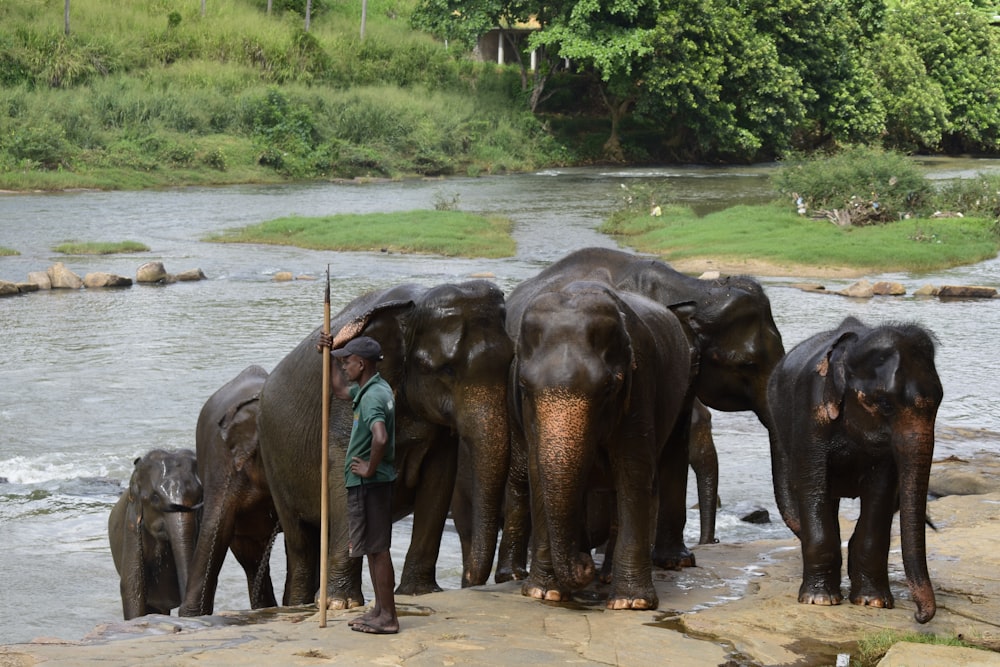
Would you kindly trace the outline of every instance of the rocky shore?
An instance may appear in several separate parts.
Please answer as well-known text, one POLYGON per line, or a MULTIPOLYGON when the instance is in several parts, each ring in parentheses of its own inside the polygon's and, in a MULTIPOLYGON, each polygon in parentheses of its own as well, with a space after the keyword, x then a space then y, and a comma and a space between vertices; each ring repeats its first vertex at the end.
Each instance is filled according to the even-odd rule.
MULTIPOLYGON (((0 667, 168 665, 386 665, 531 665, 565 663, 599 665, 816 665, 859 664, 858 640, 886 631, 961 638, 976 648, 898 642, 879 664, 892 667, 920 665, 1000 665, 1000 477, 1000 462, 994 434, 980 434, 989 449, 973 460, 944 459, 934 463, 932 483, 929 515, 938 530, 927 530, 928 562, 937 597, 938 613, 928 625, 916 624, 900 561, 897 534, 890 555, 890 574, 897 607, 889 611, 846 604, 833 607, 800 605, 795 601, 802 568, 797 539, 695 546, 698 567, 679 572, 658 571, 654 574, 661 602, 658 611, 605 611, 599 587, 583 592, 573 604, 547 604, 523 597, 516 582, 398 599, 402 631, 394 636, 373 636, 351 631, 346 622, 362 610, 330 611, 323 629, 316 607, 285 608, 193 618, 152 616, 100 627, 76 643, 38 638, 33 643, 0 646, 0 667)), ((846 543, 854 522, 842 519, 842 537, 846 543)))

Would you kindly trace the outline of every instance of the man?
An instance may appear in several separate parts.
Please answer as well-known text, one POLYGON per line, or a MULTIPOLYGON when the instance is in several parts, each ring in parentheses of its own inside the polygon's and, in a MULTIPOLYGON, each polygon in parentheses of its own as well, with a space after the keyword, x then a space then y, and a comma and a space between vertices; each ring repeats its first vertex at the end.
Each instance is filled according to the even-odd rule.
MULTIPOLYGON (((331 369, 331 392, 334 397, 353 400, 353 425, 346 455, 345 480, 348 496, 349 552, 351 557, 367 556, 375 597, 374 606, 348 624, 353 630, 373 634, 394 634, 399 628, 394 598, 394 572, 390 551, 392 523, 391 516, 391 502, 395 468, 395 405, 391 388, 378 372, 377 364, 382 358, 381 346, 373 338, 363 336, 351 340, 344 347, 331 351, 332 356, 340 360, 344 374, 331 369)), ((331 346, 332 337, 321 333, 320 346, 331 346)))

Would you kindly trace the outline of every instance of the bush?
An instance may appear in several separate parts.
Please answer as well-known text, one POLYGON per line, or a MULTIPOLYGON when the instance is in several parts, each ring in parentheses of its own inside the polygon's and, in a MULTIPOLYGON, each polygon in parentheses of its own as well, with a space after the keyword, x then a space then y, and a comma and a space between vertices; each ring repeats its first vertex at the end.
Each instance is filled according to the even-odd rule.
POLYGON ((832 156, 786 159, 784 166, 771 178, 775 189, 792 200, 801 213, 835 216, 854 225, 874 224, 897 220, 907 216, 925 213, 933 197, 933 187, 916 164, 902 154, 863 147, 852 147, 832 156))

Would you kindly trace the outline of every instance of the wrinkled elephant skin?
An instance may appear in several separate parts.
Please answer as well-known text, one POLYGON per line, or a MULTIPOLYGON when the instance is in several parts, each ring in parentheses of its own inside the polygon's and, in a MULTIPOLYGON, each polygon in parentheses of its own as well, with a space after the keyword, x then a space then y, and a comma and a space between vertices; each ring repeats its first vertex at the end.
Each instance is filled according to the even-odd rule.
POLYGON ((277 606, 270 574, 271 547, 280 528, 260 457, 257 421, 260 403, 258 399, 268 372, 253 364, 214 393, 202 407, 196 429, 196 445, 198 472, 204 486, 204 501, 197 544, 191 566, 185 598, 179 612, 182 617, 212 614, 218 579, 227 551, 231 550, 246 573, 251 609, 277 606))
MULTIPOLYGON (((744 275, 716 280, 702 280, 681 274, 663 262, 612 249, 586 248, 567 255, 515 289, 508 299, 508 330, 513 338, 517 338, 523 306, 534 294, 559 288, 575 280, 601 280, 621 291, 641 294, 667 307, 690 303, 679 318, 698 356, 699 370, 694 382, 699 402, 693 415, 692 441, 689 448, 690 462, 698 477, 702 525, 700 543, 715 542, 714 520, 718 499, 718 464, 710 429, 710 415, 703 406, 724 411, 752 410, 766 427, 768 419, 766 385, 771 371, 784 354, 781 337, 774 322, 769 301, 758 282, 744 275)), ((530 534, 527 463, 516 447, 511 450, 511 470, 508 485, 504 527, 497 570, 497 582, 525 576, 527 546, 530 534)), ((672 568, 695 564, 693 556, 683 543, 684 515, 677 509, 659 516, 653 562, 659 567, 672 568)), ((676 502, 684 504, 684 497, 677 497, 676 502)))
POLYGON ((653 508, 658 488, 661 514, 673 511, 677 489, 686 490, 688 428, 693 403, 691 347, 677 317, 668 309, 640 295, 618 291, 605 282, 575 281, 559 289, 535 294, 522 307, 513 374, 514 412, 523 440, 514 447, 525 447, 530 483, 534 553, 524 594, 542 599, 559 600, 590 583, 595 573, 588 546, 580 543, 584 500, 596 490, 592 485, 606 474, 615 496, 617 540, 612 566, 612 591, 606 605, 612 609, 654 609, 659 601, 653 584, 651 554, 653 508))
POLYGON ((194 452, 190 450, 152 450, 143 457, 136 459, 129 486, 111 510, 108 526, 110 546, 116 569, 120 576, 120 587, 125 620, 153 613, 167 615, 181 603, 198 529, 197 513, 202 503, 202 486, 198 477, 194 452))
MULTIPOLYGON (((403 285, 359 296, 334 317, 330 326, 336 348, 358 335, 367 335, 380 342, 384 358, 378 369, 396 393, 396 480, 393 501, 393 520, 413 513, 412 538, 396 592, 416 595, 439 590, 434 571, 458 467, 472 471, 467 489, 475 525, 465 545, 463 585, 484 583, 492 568, 509 455, 506 377, 514 349, 504 328, 505 308, 502 290, 486 280, 434 286, 403 285)), ((260 446, 267 477, 285 537, 288 570, 283 603, 293 605, 312 603, 319 586, 320 461, 322 356, 317 353, 318 329, 309 335, 272 370, 261 392, 260 446)), ((328 587, 329 604, 336 609, 362 605, 360 560, 347 556, 346 495, 344 488, 344 459, 352 422, 350 402, 334 400, 330 408, 330 515, 328 587)))
POLYGON ((772 469, 777 505, 787 525, 801 540, 804 576, 798 595, 800 603, 837 604, 841 601, 841 546, 838 510, 841 497, 861 497, 860 515, 848 548, 848 572, 851 582, 850 600, 856 604, 892 608, 894 603, 888 580, 888 554, 893 516, 898 509, 903 563, 919 622, 926 623, 936 614, 935 596, 927 571, 925 541, 926 498, 934 445, 934 426, 943 391, 934 364, 934 343, 929 333, 917 325, 897 324, 870 327, 848 317, 837 329, 817 334, 796 346, 776 368, 769 383, 769 403, 772 416, 772 469))

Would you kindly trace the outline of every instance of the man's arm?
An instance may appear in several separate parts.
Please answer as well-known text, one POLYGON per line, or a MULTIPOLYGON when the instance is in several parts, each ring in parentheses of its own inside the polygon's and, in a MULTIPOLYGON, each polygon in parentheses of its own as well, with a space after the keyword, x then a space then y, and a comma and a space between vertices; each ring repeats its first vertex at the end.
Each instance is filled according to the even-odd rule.
POLYGON ((358 457, 353 457, 351 464, 351 471, 355 474, 363 478, 370 478, 375 475, 378 466, 384 456, 388 439, 388 433, 384 422, 380 421, 376 421, 371 424, 372 439, 370 459, 366 461, 358 457))

